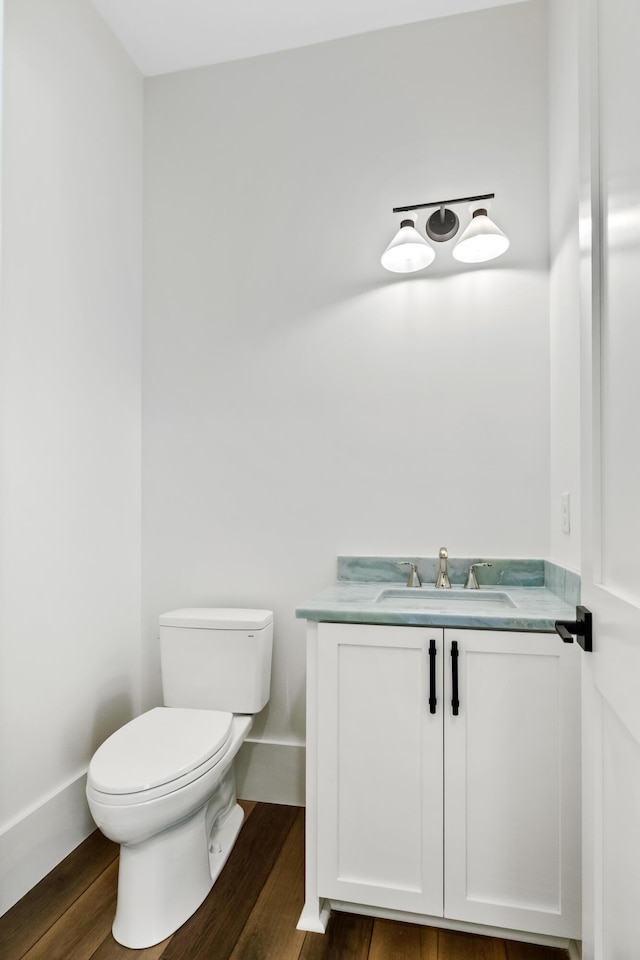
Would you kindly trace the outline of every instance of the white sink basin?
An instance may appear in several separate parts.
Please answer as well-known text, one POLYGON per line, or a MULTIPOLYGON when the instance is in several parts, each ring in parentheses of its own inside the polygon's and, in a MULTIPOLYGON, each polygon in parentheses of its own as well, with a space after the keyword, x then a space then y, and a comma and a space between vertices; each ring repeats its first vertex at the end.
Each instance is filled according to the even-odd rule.
POLYGON ((452 589, 448 590, 431 588, 397 588, 383 589, 374 602, 390 606, 404 605, 442 611, 452 611, 458 609, 462 612, 471 612, 481 608, 486 609, 514 608, 516 605, 507 593, 480 589, 476 590, 452 589))

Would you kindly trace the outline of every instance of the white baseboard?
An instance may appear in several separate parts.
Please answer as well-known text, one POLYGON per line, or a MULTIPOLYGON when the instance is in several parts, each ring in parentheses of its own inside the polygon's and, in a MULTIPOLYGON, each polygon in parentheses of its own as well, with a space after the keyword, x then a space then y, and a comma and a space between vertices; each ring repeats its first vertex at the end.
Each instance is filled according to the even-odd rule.
MULTIPOLYGON (((11 907, 96 829, 88 808, 85 795, 86 773, 82 773, 69 783, 50 795, 0 830, 0 916, 11 907)), ((305 745, 264 741, 246 741, 236 759, 237 792, 241 799, 304 806, 305 760, 305 745)))
POLYGON ((0 916, 4 913, 32 888, 96 828, 89 812, 85 794, 86 774, 83 773, 66 785, 14 820, 0 832, 0 916))
POLYGON ((305 806, 305 744, 285 743, 260 740, 247 740, 241 748, 235 760, 237 795, 241 799, 301 806, 305 806))

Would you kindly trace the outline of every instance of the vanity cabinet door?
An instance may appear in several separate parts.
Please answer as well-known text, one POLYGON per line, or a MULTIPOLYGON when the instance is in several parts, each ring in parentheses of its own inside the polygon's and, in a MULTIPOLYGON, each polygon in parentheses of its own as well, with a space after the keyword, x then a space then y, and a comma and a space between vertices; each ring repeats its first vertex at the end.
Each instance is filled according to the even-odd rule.
POLYGON ((318 630, 318 881, 319 897, 439 916, 443 914, 443 826, 442 629, 321 623, 318 630), (430 713, 430 639, 436 642, 435 694, 438 700, 435 713, 430 713))
POLYGON ((580 936, 580 748, 579 665, 576 660, 576 646, 563 644, 557 635, 446 629, 445 634, 445 788, 445 915, 449 918, 574 938, 580 936), (454 641, 458 649, 459 709, 455 716, 450 706, 453 669, 450 653, 454 641))

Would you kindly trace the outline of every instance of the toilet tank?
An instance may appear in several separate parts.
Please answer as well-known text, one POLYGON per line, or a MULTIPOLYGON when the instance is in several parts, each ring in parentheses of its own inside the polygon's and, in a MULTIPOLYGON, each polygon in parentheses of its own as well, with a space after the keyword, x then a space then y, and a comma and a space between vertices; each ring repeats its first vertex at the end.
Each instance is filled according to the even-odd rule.
POLYGON ((159 619, 163 701, 166 706, 208 709, 250 714, 258 713, 269 701, 273 631, 273 612, 265 610, 218 608, 186 608, 162 614, 159 619))

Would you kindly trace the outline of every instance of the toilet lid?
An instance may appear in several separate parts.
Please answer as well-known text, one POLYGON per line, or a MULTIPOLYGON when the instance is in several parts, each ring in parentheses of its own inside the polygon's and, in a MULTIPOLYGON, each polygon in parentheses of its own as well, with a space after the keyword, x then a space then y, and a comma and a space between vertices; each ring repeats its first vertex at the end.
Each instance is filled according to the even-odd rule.
POLYGON ((204 628, 226 630, 247 630, 262 629, 273 622, 273 611, 260 609, 230 608, 185 608, 168 612, 159 616, 159 623, 161 627, 173 627, 204 628))
POLYGON ((89 768, 89 779, 93 788, 104 793, 119 794, 135 793, 163 785, 182 777, 201 765, 211 761, 219 753, 219 760, 224 756, 230 740, 233 715, 227 712, 193 709, 159 707, 151 710, 128 723, 108 738, 94 755, 89 768))

